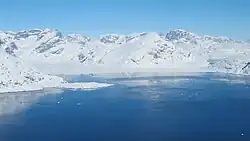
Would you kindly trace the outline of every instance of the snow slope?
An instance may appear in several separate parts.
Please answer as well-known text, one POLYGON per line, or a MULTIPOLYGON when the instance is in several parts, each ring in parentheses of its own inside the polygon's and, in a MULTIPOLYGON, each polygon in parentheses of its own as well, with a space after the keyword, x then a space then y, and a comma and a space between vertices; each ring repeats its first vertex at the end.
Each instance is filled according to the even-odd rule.
POLYGON ((111 86, 111 84, 91 83, 70 83, 66 82, 63 78, 55 76, 45 74, 40 72, 36 69, 26 64, 21 60, 10 54, 1 48, 0 49, 0 93, 16 92, 27 91, 42 90, 45 88, 49 88, 70 89, 80 89, 89 90, 98 88, 111 86))
POLYGON ((174 30, 164 34, 152 32, 146 33, 135 33, 127 35, 108 34, 93 38, 88 37, 76 34, 64 35, 59 31, 55 29, 33 29, 33 30, 17 32, 0 32, 0 37, 3 48, 12 55, 21 58, 24 62, 37 68, 45 73, 60 74, 77 74, 90 73, 113 72, 151 72, 149 71, 158 72, 219 72, 243 74, 250 74, 250 69, 249 65, 250 59, 250 43, 242 41, 238 41, 225 37, 214 37, 206 35, 199 35, 180 29, 174 30))
POLYGON ((41 89, 45 87, 55 87, 62 83, 64 83, 64 81, 61 77, 47 75, 38 71, 35 69, 27 65, 17 58, 7 53, 1 47, 0 49, 0 93, 6 92, 23 91, 33 90, 37 90, 41 89))

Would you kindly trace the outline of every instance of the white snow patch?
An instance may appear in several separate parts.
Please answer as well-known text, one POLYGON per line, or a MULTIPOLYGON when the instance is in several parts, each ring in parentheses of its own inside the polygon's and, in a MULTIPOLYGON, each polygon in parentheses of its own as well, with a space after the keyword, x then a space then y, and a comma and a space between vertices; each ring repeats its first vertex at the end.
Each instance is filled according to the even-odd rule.
POLYGON ((176 79, 172 78, 174 79, 167 79, 159 80, 155 79, 149 80, 151 79, 147 80, 122 80, 117 82, 117 83, 129 86, 145 86, 160 85, 165 85, 169 86, 173 85, 177 85, 185 83, 187 83, 191 80, 186 78, 180 78, 176 79))
POLYGON ((100 83, 93 82, 89 82, 87 83, 64 83, 57 87, 58 88, 68 89, 79 90, 79 89, 82 90, 91 90, 99 88, 108 87, 113 85, 114 84, 100 83))

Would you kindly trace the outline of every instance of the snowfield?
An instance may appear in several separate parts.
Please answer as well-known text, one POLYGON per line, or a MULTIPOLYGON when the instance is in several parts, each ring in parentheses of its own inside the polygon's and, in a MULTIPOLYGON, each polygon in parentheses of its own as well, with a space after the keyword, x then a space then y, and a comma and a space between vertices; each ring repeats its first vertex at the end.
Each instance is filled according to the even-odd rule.
MULTIPOLYGON (((225 37, 214 37, 206 35, 199 35, 180 29, 170 31, 165 34, 153 32, 145 33, 135 33, 127 35, 107 34, 93 38, 77 34, 63 35, 59 30, 53 29, 33 29, 18 32, 0 31, 0 92, 38 90, 47 87, 62 87, 64 84, 68 89, 69 85, 62 78, 53 75, 65 74, 80 75, 78 74, 111 73, 155 72, 161 73, 186 72, 217 72, 248 75, 250 72, 250 43, 246 41, 238 41, 225 37)), ((73 89, 77 86, 82 87, 77 84, 72 84, 73 89)))
POLYGON ((14 56, 7 53, 1 48, 0 49, 0 93, 17 92, 33 91, 42 90, 46 88, 51 88, 72 89, 81 89, 85 90, 94 89, 98 88, 111 86, 111 84, 91 83, 70 83, 66 82, 63 78, 56 76, 48 75, 40 72, 36 69, 26 64, 21 60, 14 56))
POLYGON ((59 84, 66 83, 61 77, 53 76, 44 74, 33 68, 27 65, 22 61, 15 57, 6 53, 3 49, 0 48, 0 93, 7 92, 25 91, 34 90, 39 90, 45 87, 55 87, 59 85, 59 84))

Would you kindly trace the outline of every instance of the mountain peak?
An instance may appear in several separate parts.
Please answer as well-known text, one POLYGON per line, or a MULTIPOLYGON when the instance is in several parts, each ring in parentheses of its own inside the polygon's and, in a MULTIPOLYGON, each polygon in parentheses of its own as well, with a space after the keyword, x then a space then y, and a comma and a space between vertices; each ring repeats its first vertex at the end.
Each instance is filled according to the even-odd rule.
POLYGON ((189 32, 181 28, 178 28, 172 31, 179 32, 189 32))
POLYGON ((91 40, 89 37, 83 36, 79 34, 68 34, 66 38, 69 42, 73 42, 80 43, 87 42, 91 40))
POLYGON ((166 34, 165 39, 166 39, 170 41, 180 41, 197 43, 198 40, 203 41, 212 41, 218 43, 232 42, 236 41, 228 37, 224 36, 214 36, 204 35, 200 35, 190 32, 187 31, 183 29, 178 29, 170 31, 166 34))
POLYGON ((148 32, 146 33, 142 36, 140 36, 144 39, 149 40, 157 40, 161 39, 161 35, 159 33, 155 32, 148 32))
POLYGON ((105 34, 100 36, 100 41, 106 44, 113 43, 117 43, 122 37, 122 35, 114 34, 105 34))
POLYGON ((197 35, 193 33, 185 31, 186 30, 181 29, 178 29, 170 31, 166 34, 165 38, 168 40, 177 40, 184 39, 189 40, 196 37, 197 35))

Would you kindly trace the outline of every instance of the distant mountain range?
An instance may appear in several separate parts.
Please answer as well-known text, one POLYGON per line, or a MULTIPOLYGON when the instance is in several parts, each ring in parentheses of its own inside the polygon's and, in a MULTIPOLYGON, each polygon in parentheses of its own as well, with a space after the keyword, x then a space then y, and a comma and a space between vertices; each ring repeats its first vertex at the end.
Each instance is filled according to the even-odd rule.
MULTIPOLYGON (((239 41, 231 39, 227 37, 216 37, 205 35, 199 35, 180 29, 170 31, 165 34, 153 32, 143 33, 135 33, 127 35, 107 34, 92 38, 77 34, 64 35, 59 31, 55 29, 33 29, 17 32, 9 32, 0 31, 0 52, 4 52, 14 59, 1 59, 1 64, 6 64, 6 62, 15 64, 15 60, 20 60, 26 65, 36 69, 46 74, 73 74, 107 72, 124 72, 128 71, 139 72, 141 71, 146 72, 200 72, 219 72, 239 74, 250 74, 250 66, 248 66, 250 60, 250 43, 246 41, 239 41)), ((4 69, 1 68, 0 73, 4 69)))

